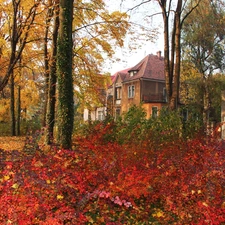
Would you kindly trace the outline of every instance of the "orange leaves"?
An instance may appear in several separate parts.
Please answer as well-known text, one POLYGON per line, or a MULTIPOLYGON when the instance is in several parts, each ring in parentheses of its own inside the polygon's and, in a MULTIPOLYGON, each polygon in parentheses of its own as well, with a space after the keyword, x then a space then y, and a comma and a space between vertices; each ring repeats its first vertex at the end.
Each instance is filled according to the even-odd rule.
POLYGON ((21 150, 23 149, 25 142, 25 137, 13 137, 3 136, 5 137, 0 137, 0 149, 3 149, 7 151, 16 150, 22 151, 21 150))

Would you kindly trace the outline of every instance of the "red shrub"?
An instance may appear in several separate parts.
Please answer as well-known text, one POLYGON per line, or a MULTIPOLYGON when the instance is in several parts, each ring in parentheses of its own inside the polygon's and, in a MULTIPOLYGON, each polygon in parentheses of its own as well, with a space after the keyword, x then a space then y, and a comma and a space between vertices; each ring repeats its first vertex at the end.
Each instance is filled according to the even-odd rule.
POLYGON ((105 131, 101 134, 83 139, 76 139, 76 151, 53 148, 48 152, 37 152, 33 157, 17 152, 17 156, 8 154, 1 163, 0 186, 0 224, 85 224, 89 223, 104 224, 145 224, 158 221, 162 224, 220 224, 225 223, 225 203, 224 194, 225 179, 224 171, 225 167, 224 148, 215 140, 196 139, 185 142, 178 141, 164 146, 159 146, 158 150, 149 149, 145 146, 119 145, 117 143, 101 141, 105 131))

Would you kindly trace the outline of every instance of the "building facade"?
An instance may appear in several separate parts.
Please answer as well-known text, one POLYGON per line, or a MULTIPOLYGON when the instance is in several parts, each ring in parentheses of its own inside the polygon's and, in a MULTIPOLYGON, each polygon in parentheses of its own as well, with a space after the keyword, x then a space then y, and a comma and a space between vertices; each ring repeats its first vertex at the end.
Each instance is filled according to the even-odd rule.
POLYGON ((115 117, 122 114, 127 112, 132 105, 137 105, 142 104, 147 114, 147 118, 152 116, 156 116, 161 108, 166 105, 167 101, 166 96, 165 84, 164 65, 164 59, 161 55, 160 51, 155 55, 152 54, 148 55, 137 64, 135 66, 125 70, 120 71, 115 74, 111 85, 108 89, 107 110, 108 113, 115 117))
POLYGON ((110 115, 116 118, 127 112, 132 105, 142 105, 146 112, 148 118, 157 116, 162 107, 166 106, 167 102, 166 95, 165 83, 164 66, 164 59, 161 55, 160 50, 156 55, 150 54, 143 59, 132 67, 118 72, 111 77, 111 85, 108 86, 106 92, 105 104, 100 107, 96 107, 94 111, 92 112, 86 110, 84 114, 84 120, 102 120, 107 116, 105 115, 110 115))

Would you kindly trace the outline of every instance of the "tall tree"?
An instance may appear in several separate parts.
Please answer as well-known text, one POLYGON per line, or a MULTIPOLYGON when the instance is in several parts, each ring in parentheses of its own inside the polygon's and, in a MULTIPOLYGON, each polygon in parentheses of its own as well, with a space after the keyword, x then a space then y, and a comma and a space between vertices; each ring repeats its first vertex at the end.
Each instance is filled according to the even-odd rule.
MULTIPOLYGON (((106 82, 110 75, 104 72, 105 61, 106 57, 111 60, 115 60, 114 55, 117 47, 123 47, 125 37, 128 31, 131 27, 128 21, 129 17, 126 13, 117 11, 109 12, 104 0, 98 0, 96 1, 77 1, 74 3, 74 7, 76 18, 73 25, 73 35, 74 47, 73 51, 74 57, 74 83, 76 87, 75 95, 79 100, 79 110, 86 108, 90 109, 93 105, 93 103, 98 104, 99 94, 99 90, 105 88, 106 82)), ((133 37, 138 33, 133 32, 133 37)))
MULTIPOLYGON (((168 105, 171 110, 176 110, 178 106, 179 100, 180 73, 181 49, 181 44, 180 46, 181 38, 181 33, 183 24, 185 20, 192 12, 198 5, 201 0, 191 1, 191 7, 187 7, 188 0, 176 0, 178 1, 170 0, 157 0, 157 7, 154 3, 156 2, 149 0, 144 1, 137 1, 136 5, 129 10, 133 10, 141 6, 146 5, 146 9, 148 6, 149 12, 148 17, 152 18, 155 16, 162 15, 163 23, 164 48, 165 73, 166 85, 166 89, 167 95, 168 105), (151 11, 154 7, 154 12, 151 11)), ((126 0, 122 0, 121 3, 126 3, 126 0)))
POLYGON ((49 70, 48 89, 47 105, 46 122, 47 128, 46 139, 46 143, 48 144, 52 143, 52 140, 54 136, 53 132, 54 128, 55 120, 55 115, 56 95, 56 84, 57 80, 56 71, 56 67, 57 47, 57 42, 59 26, 59 0, 55 0, 54 13, 54 24, 52 36, 52 50, 51 57, 49 63, 49 70))
MULTIPOLYGON (((12 22, 11 20, 9 24, 10 32, 11 34, 9 39, 11 43, 11 47, 10 58, 8 62, 8 66, 3 78, 0 81, 0 92, 4 89, 8 82, 14 68, 16 64, 20 58, 25 46, 27 43, 27 41, 29 33, 34 21, 40 1, 35 1, 35 3, 34 4, 30 6, 29 10, 25 15, 21 14, 22 12, 21 0, 12 0, 12 3, 6 2, 6 5, 11 9, 12 6, 12 17, 10 12, 8 10, 9 14, 5 17, 8 18, 12 18, 12 22)), ((4 38, 8 39, 8 36, 4 38)), ((5 14, 7 14, 6 10, 5 14)))
POLYGON ((179 101, 180 72, 181 52, 181 44, 180 46, 181 38, 181 33, 183 24, 186 18, 191 14, 194 9, 198 7, 199 3, 202 0, 198 0, 190 5, 192 6, 188 8, 186 7, 188 0, 178 0, 176 3, 171 0, 167 1, 163 0, 158 0, 159 5, 162 13, 164 25, 164 49, 165 67, 166 87, 168 100, 169 104, 169 108, 173 110, 177 109, 179 101), (172 28, 171 37, 169 32, 172 28))
POLYGON ((58 87, 58 116, 57 120, 58 124, 58 141, 62 148, 69 149, 72 145, 72 137, 74 117, 74 111, 73 78, 72 74, 73 60, 73 49, 72 32, 73 10, 73 0, 60 0, 59 3, 60 10, 59 17, 59 31, 57 45, 57 65, 58 87))
POLYGON ((47 9, 45 25, 44 42, 44 68, 45 82, 45 86, 44 90, 45 94, 44 105, 43 113, 44 115, 43 119, 42 124, 45 128, 46 124, 46 117, 48 100, 48 96, 49 78, 49 53, 48 49, 49 39, 49 33, 50 25, 53 15, 53 2, 52 0, 48 0, 47 5, 47 9))
POLYGON ((10 78, 10 95, 11 93, 10 98, 10 107, 11 123, 11 136, 15 136, 16 134, 16 125, 15 108, 15 88, 14 75, 12 71, 10 78))
POLYGON ((17 90, 17 117, 16 122, 17 120, 16 127, 16 135, 19 136, 20 134, 20 128, 21 112, 21 89, 20 85, 18 85, 17 90))
POLYGON ((225 10, 224 6, 219 2, 221 1, 210 2, 206 0, 202 0, 202 1, 198 8, 194 10, 192 15, 186 20, 184 24, 182 44, 183 48, 184 57, 187 61, 188 59, 194 67, 201 76, 202 83, 203 97, 202 101, 203 103, 203 122, 207 128, 209 124, 209 117, 211 105, 211 96, 212 92, 210 92, 212 77, 216 70, 224 71, 225 65, 224 61, 225 49, 224 51, 225 37, 224 22, 225 10))

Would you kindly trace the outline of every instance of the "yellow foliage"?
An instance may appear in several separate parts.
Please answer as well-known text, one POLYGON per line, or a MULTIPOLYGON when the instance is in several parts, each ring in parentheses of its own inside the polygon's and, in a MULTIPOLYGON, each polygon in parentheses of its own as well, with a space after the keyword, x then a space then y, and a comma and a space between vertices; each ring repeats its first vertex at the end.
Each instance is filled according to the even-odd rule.
POLYGON ((9 116, 10 114, 9 113, 10 103, 9 99, 0 99, 0 122, 5 122, 10 120, 10 116, 9 116))
POLYGON ((18 189, 19 185, 18 183, 14 183, 12 186, 13 189, 18 189))
POLYGON ((15 136, 11 137, 7 137, 3 136, 5 137, 0 137, 0 149, 4 149, 6 151, 11 151, 12 149, 16 149, 20 151, 23 149, 25 142, 25 137, 17 137, 15 136))
POLYGON ((164 217, 165 216, 163 212, 164 211, 162 211, 159 209, 158 209, 151 215, 154 217, 161 218, 159 217, 164 217))
POLYGON ((4 178, 5 182, 6 181, 10 179, 10 176, 9 175, 5 175, 4 178))
POLYGON ((57 196, 57 200, 61 200, 65 197, 62 195, 58 194, 57 196))

